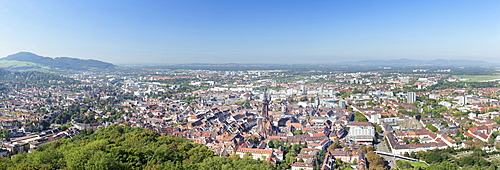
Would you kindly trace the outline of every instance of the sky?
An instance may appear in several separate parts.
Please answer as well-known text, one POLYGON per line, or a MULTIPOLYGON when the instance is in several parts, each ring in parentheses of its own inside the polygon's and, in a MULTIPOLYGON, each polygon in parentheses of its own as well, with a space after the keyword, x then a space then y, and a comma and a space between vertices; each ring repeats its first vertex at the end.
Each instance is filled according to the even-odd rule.
POLYGON ((482 0, 478 1, 462 0, 420 0, 416 1, 372 0, 347 1, 331 0, 247 0, 216 1, 198 0, 181 0, 177 1, 163 0, 112 0, 108 1, 96 0, 49 0, 45 1, 29 0, 18 1, 0 0, 0 57, 23 51, 49 57, 71 57, 85 59, 95 59, 118 64, 166 64, 189 63, 282 63, 286 64, 315 63, 331 63, 379 59, 383 60, 404 58, 425 60, 444 59, 462 59, 479 60, 500 63, 500 0, 482 0))

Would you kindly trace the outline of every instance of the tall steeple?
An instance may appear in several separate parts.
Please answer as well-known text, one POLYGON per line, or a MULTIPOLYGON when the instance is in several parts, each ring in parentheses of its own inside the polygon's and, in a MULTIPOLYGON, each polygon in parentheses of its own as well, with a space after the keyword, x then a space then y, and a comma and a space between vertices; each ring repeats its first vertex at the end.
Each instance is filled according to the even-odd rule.
POLYGON ((259 116, 258 125, 258 132, 261 137, 266 138, 269 136, 274 135, 275 133, 275 129, 273 125, 272 124, 273 119, 271 115, 270 117, 268 112, 269 110, 269 98, 267 94, 267 90, 265 90, 263 99, 264 98, 262 102, 262 108, 261 112, 259 116))
POLYGON ((261 117, 266 118, 268 117, 269 103, 267 92, 267 90, 265 90, 264 93, 264 98, 262 104, 262 106, 261 117))

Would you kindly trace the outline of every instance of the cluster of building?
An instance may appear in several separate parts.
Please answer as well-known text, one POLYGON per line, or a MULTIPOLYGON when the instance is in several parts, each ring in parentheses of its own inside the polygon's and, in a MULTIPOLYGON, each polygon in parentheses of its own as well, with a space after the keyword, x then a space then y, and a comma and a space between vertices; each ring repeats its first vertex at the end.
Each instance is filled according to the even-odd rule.
POLYGON ((327 74, 323 75, 315 75, 299 80, 278 82, 275 78, 291 78, 281 70, 261 71, 212 71, 195 70, 184 72, 177 71, 153 74, 141 77, 127 76, 74 76, 85 84, 45 89, 26 88, 3 94, 0 103, 0 120, 1 130, 7 129, 11 135, 11 141, 4 141, 4 148, 10 152, 25 152, 28 144, 32 150, 39 143, 56 140, 60 137, 72 136, 80 130, 105 126, 114 123, 146 128, 165 134, 183 136, 197 143, 205 145, 221 156, 236 154, 242 157, 247 156, 277 164, 285 160, 286 150, 284 145, 301 145, 300 151, 295 157, 296 161, 291 164, 291 169, 312 169, 316 166, 325 169, 335 169, 337 159, 349 163, 353 168, 366 169, 367 165, 364 153, 357 150, 360 145, 372 145, 386 139, 391 153, 401 155, 408 153, 450 147, 467 147, 464 141, 469 140, 487 142, 500 127, 493 119, 500 115, 495 109, 500 105, 496 99, 500 88, 425 90, 448 76, 444 74, 383 74, 379 72, 327 74), (73 116, 74 128, 59 132, 55 127, 41 134, 32 130, 36 127, 40 128, 42 119, 52 122, 64 109, 75 106, 87 109, 73 116), (74 121, 83 117, 106 120, 114 116, 112 121, 86 123, 74 121), (97 106, 99 102, 112 99, 118 101, 110 106, 113 111, 97 106), (334 143, 342 145, 329 150, 322 160, 318 160, 322 151, 334 143), (354 115, 363 115, 368 122, 357 122, 354 115), (404 91, 402 87, 412 87, 415 91, 404 91), (423 100, 431 99, 436 103, 424 103, 423 100), (428 110, 443 109, 438 113, 433 113, 428 110), (188 85, 192 90, 180 91, 188 85), (115 87, 114 91, 104 87, 115 87), (23 145, 24 150, 19 149, 18 145, 23 145), (33 120, 38 121, 28 125, 33 120))

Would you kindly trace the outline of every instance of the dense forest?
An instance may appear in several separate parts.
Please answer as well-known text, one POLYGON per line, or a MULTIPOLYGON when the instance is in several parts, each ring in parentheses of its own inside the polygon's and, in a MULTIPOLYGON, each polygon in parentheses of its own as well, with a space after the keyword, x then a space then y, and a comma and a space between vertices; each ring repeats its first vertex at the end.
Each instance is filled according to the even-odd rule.
POLYGON ((229 170, 234 169, 275 169, 274 165, 246 157, 241 159, 235 155, 227 157, 221 157, 217 156, 207 147, 193 142, 183 137, 179 137, 170 135, 165 135, 143 128, 138 128, 116 125, 112 125, 108 127, 99 129, 95 132, 83 130, 81 134, 70 139, 62 139, 58 141, 48 143, 37 148, 37 150, 31 153, 24 153, 13 156, 12 159, 4 158, 0 158, 0 170, 13 169, 113 169, 197 169, 214 170, 225 169, 229 170))

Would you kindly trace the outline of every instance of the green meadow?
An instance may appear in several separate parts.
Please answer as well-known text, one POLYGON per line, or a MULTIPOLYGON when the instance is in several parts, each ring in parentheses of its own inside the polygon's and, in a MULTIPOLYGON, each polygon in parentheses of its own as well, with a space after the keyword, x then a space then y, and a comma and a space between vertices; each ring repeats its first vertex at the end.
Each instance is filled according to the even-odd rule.
POLYGON ((459 77, 463 78, 468 79, 469 82, 481 82, 493 80, 500 79, 500 74, 494 74, 492 75, 453 75, 453 77, 459 77))
POLYGON ((26 67, 41 67, 43 69, 50 69, 49 67, 45 67, 35 63, 31 62, 20 61, 14 60, 0 60, 0 68, 5 68, 26 67))

